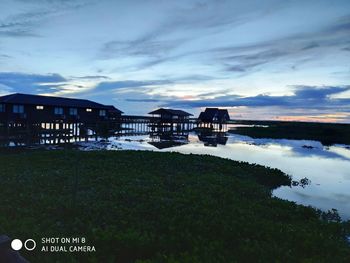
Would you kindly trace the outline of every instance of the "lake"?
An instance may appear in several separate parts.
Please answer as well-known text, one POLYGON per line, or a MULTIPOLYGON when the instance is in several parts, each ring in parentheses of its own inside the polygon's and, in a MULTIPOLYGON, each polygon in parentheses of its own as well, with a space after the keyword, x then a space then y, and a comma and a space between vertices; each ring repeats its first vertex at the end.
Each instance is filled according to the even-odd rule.
POLYGON ((258 164, 278 169, 292 176, 292 181, 299 181, 306 177, 311 183, 305 185, 301 184, 292 187, 284 186, 273 191, 273 195, 279 198, 293 201, 299 204, 308 205, 327 211, 333 208, 337 210, 343 220, 350 220, 350 147, 346 145, 325 146, 316 141, 302 140, 268 139, 253 139, 249 137, 233 134, 222 137, 211 137, 203 138, 194 133, 189 133, 185 140, 180 138, 173 140, 164 140, 157 137, 153 138, 147 135, 110 138, 108 142, 93 142, 79 143, 83 150, 103 149, 112 150, 135 150, 172 151, 187 154, 206 154, 241 161, 258 164))

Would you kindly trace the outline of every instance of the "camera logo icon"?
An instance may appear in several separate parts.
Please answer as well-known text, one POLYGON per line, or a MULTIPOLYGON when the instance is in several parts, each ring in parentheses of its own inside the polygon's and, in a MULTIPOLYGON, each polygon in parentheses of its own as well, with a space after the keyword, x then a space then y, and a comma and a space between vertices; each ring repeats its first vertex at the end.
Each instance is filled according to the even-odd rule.
POLYGON ((27 239, 24 243, 19 239, 13 239, 11 243, 11 248, 16 251, 22 250, 23 245, 26 250, 31 251, 35 249, 36 247, 36 242, 32 239, 27 239))

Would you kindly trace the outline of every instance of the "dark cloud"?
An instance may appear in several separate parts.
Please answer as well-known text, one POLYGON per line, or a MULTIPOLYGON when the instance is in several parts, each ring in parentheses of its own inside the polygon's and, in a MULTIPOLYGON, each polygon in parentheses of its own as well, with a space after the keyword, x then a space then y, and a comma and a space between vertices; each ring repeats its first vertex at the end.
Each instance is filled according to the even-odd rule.
MULTIPOLYGON (((246 66, 240 65, 229 65, 228 67, 227 65, 227 70, 233 72, 242 72, 240 73, 246 72, 247 68, 247 64, 246 66)), ((250 67, 253 67, 259 64, 252 64, 254 65, 250 65, 250 67)))
POLYGON ((305 33, 300 33, 277 39, 239 46, 235 45, 200 51, 206 60, 221 64, 224 71, 235 72, 241 74, 248 74, 259 70, 261 66, 281 60, 285 62, 295 62, 299 66, 304 63, 311 61, 328 53, 327 48, 343 50, 349 50, 350 38, 349 39, 350 21, 349 16, 340 18, 331 25, 318 30, 305 33), (310 53, 319 48, 319 53, 310 53))
POLYGON ((110 56, 143 56, 157 57, 162 55, 179 46, 185 40, 162 41, 158 40, 154 40, 151 36, 148 36, 143 38, 132 41, 113 41, 105 43, 103 50, 107 57, 110 56))
POLYGON ((197 38, 213 36, 218 33, 229 32, 231 28, 254 22, 272 13, 271 6, 275 7, 273 12, 284 6, 281 2, 262 3, 257 0, 255 4, 257 8, 261 5, 261 10, 251 15, 248 10, 243 17, 240 13, 240 9, 247 10, 246 3, 231 3, 227 1, 217 2, 202 1, 198 2, 189 2, 179 8, 174 9, 167 19, 158 25, 152 30, 132 40, 127 41, 119 39, 105 43, 98 54, 98 59, 107 59, 131 57, 137 59, 129 69, 134 70, 140 70, 171 62, 187 59, 197 63, 220 67, 223 72, 237 73, 240 77, 263 69, 265 65, 279 61, 286 63, 295 63, 291 67, 295 69, 302 64, 318 58, 314 57, 329 53, 324 51, 325 48, 336 48, 346 50, 350 42, 349 31, 350 20, 348 16, 342 17, 332 24, 301 33, 292 33, 287 36, 271 40, 238 46, 234 41, 220 48, 210 48, 212 44, 204 45, 195 50, 186 48, 186 44, 197 38), (320 50, 319 55, 313 54, 314 50, 320 50))
POLYGON ((42 37, 36 31, 44 21, 56 16, 72 10, 80 8, 86 5, 92 1, 85 1, 77 0, 73 1, 57 0, 42 0, 37 1, 31 0, 33 1, 22 1, 27 3, 30 2, 37 4, 40 4, 35 11, 31 11, 19 13, 8 17, 4 20, 0 22, 0 36, 7 37, 42 37))
POLYGON ((123 81, 104 81, 99 83, 91 89, 83 89, 80 91, 74 91, 73 96, 82 96, 89 99, 99 101, 110 104, 114 104, 117 99, 119 104, 121 101, 126 101, 131 98, 135 100, 139 98, 142 99, 150 99, 148 95, 145 95, 145 88, 154 86, 165 85, 171 82, 164 80, 135 81, 137 80, 127 80, 123 81), (122 93, 115 94, 121 91, 122 93))
POLYGON ((350 90, 350 86, 336 87, 325 87, 303 86, 297 86, 295 89, 294 95, 286 96, 279 96, 261 95, 246 97, 235 95, 220 96, 213 99, 195 100, 177 100, 167 101, 163 106, 176 107, 185 107, 189 108, 208 107, 235 107, 239 106, 258 107, 267 107, 276 106, 290 108, 319 109, 333 109, 334 111, 339 110, 350 112, 350 98, 332 98, 331 95, 335 95, 350 90))
POLYGON ((101 75, 86 75, 88 76, 73 77, 71 78, 78 79, 89 80, 104 79, 110 79, 110 77, 101 75))
POLYGON ((157 99, 149 99, 146 98, 142 99, 125 99, 125 101, 132 102, 149 102, 151 103, 160 102, 163 100, 157 99))
POLYGON ((290 51, 283 51, 276 49, 267 49, 267 50, 252 52, 251 50, 248 54, 238 55, 231 55, 233 53, 225 54, 215 59, 223 64, 225 71, 240 73, 244 74, 249 73, 254 70, 255 72, 258 67, 268 63, 270 63, 280 58, 288 56, 290 53, 290 51))
POLYGON ((36 74, 31 74, 12 72, 0 72, 0 83, 5 87, 7 87, 14 92, 33 93, 52 93, 59 92, 63 90, 67 92, 71 91, 72 95, 76 96, 77 94, 91 97, 95 95, 107 97, 110 92, 126 89, 129 91, 144 92, 146 87, 150 88, 163 86, 176 83, 188 83, 195 82, 199 80, 209 80, 213 77, 198 74, 183 76, 178 78, 166 76, 162 79, 154 80, 134 80, 110 81, 109 77, 101 75, 73 76, 66 78, 58 74, 48 74, 44 75, 36 74), (74 80, 96 81, 100 80, 100 82, 92 88, 85 88, 74 83, 74 80), (72 90, 72 87, 75 87, 79 89, 72 90))
MULTIPOLYGON (((195 54, 201 53, 201 51, 181 51, 181 47, 197 37, 212 35, 227 30, 227 28, 244 24, 250 22, 254 19, 259 19, 264 13, 268 7, 258 1, 254 1, 256 6, 261 7, 261 11, 255 13, 255 17, 245 16, 241 15, 238 7, 245 9, 251 9, 250 4, 240 3, 238 5, 233 2, 227 1, 202 1, 198 2, 185 1, 181 5, 177 5, 168 16, 166 21, 161 22, 152 30, 132 40, 126 41, 117 40, 106 42, 102 47, 98 55, 98 59, 110 59, 128 56, 135 57, 142 57, 144 60, 134 67, 138 70, 150 67, 171 61, 174 61, 195 54), (176 50, 179 54, 171 53, 176 50)), ((273 7, 277 10, 281 6, 277 4, 273 7)))
POLYGON ((114 90, 129 88, 139 88, 147 86, 162 85, 169 84, 170 82, 166 80, 160 80, 140 81, 130 80, 127 80, 123 81, 114 81, 102 82, 98 84, 95 88, 95 90, 99 91, 114 90))
POLYGON ((201 80, 210 80, 214 78, 206 75, 194 74, 192 75, 186 75, 181 77, 163 76, 163 79, 151 80, 145 80, 141 81, 137 80, 112 81, 104 81, 97 84, 94 89, 94 92, 104 92, 107 90, 114 90, 114 91, 122 89, 131 89, 129 90, 136 89, 133 91, 138 92, 144 91, 141 88, 156 86, 155 87, 165 86, 170 84, 181 83, 188 83, 195 82, 201 80))
POLYGON ((5 54, 0 54, 0 58, 8 59, 13 57, 5 54))
POLYGON ((63 84, 59 84, 67 81, 65 78, 58 74, 49 74, 45 75, 31 74, 20 73, 10 72, 0 72, 0 82, 3 86, 7 87, 14 92, 25 93, 40 93, 44 91, 46 92, 53 88, 58 89, 63 84))
POLYGON ((339 19, 339 21, 337 21, 337 23, 329 27, 328 30, 331 33, 346 32, 350 32, 350 14, 349 16, 345 16, 339 19))
POLYGON ((10 17, 4 21, 0 21, 0 35, 4 36, 13 37, 34 37, 38 36, 33 30, 36 23, 46 17, 52 13, 52 11, 46 10, 44 11, 38 11, 26 12, 15 15, 10 17))
POLYGON ((39 37, 39 35, 31 32, 32 31, 20 29, 16 29, 14 30, 1 30, 0 32, 0 36, 7 37, 39 37))
POLYGON ((296 86, 295 95, 297 98, 318 100, 318 101, 327 99, 331 95, 341 93, 345 91, 350 90, 350 86, 343 86, 341 87, 331 86, 319 88, 320 87, 300 86, 296 86))
POLYGON ((181 83, 188 83, 201 81, 205 81, 210 80, 217 79, 220 77, 214 76, 205 75, 197 74, 191 74, 189 75, 185 75, 181 77, 176 77, 176 78, 172 76, 166 76, 166 79, 168 79, 172 81, 172 82, 181 83))
POLYGON ((316 43, 311 43, 307 45, 300 49, 304 50, 307 50, 316 48, 320 47, 320 45, 316 43))

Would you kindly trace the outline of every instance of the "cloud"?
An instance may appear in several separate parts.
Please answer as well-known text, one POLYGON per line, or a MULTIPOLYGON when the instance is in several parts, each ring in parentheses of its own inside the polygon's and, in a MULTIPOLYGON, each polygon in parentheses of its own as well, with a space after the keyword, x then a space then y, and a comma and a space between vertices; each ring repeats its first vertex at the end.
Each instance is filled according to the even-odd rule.
POLYGON ((129 41, 114 41, 108 42, 104 44, 103 51, 107 57, 112 56, 112 57, 125 56, 125 55, 130 56, 144 56, 157 57, 162 55, 179 46, 184 40, 179 39, 170 41, 170 40, 164 41, 156 40, 152 39, 152 35, 150 35, 137 40, 129 41))
POLYGON ((219 106, 258 107, 284 107, 291 110, 303 105, 310 111, 312 106, 317 110, 348 110, 348 99, 337 96, 348 79, 348 65, 350 45, 349 32, 350 27, 349 2, 345 1, 335 5, 323 0, 318 3, 270 0, 231 1, 193 0, 163 1, 156 0, 144 1, 76 0, 4 0, 0 17, 0 71, 6 71, 0 80, 0 91, 54 94, 61 96, 84 96, 104 102, 126 103, 130 110, 146 111, 139 105, 158 106, 163 105, 197 107, 215 105, 219 106), (49 72, 58 72, 62 79, 55 79, 49 72), (314 85, 289 87, 292 83, 314 85), (288 96, 273 96, 269 94, 293 94, 288 96), (35 72, 34 75, 17 72, 35 72), (8 71, 18 71, 11 76, 8 71), (316 87, 323 84, 327 87, 316 87))
POLYGON ((232 73, 236 72, 241 76, 250 74, 260 70, 264 70, 263 66, 268 64, 285 63, 294 63, 297 67, 306 62, 312 61, 316 61, 328 54, 343 50, 345 51, 349 49, 350 39, 349 40, 350 22, 350 16, 345 16, 336 20, 330 25, 312 31, 300 33, 292 33, 286 36, 280 37, 272 40, 260 41, 243 45, 229 45, 222 47, 209 49, 200 51, 202 59, 207 62, 217 63, 225 71, 232 73))
POLYGON ((0 54, 0 58, 4 59, 8 59, 13 57, 5 54, 0 54))
POLYGON ((308 44, 302 48, 300 49, 303 50, 307 50, 316 48, 320 47, 320 45, 316 43, 312 43, 308 44))
POLYGON ((98 84, 95 88, 95 90, 99 91, 114 90, 114 91, 122 89, 135 88, 139 88, 148 86, 163 85, 170 83, 168 80, 160 80, 140 81, 130 80, 126 80, 124 81, 114 81, 102 82, 98 84))
POLYGON ((345 32, 350 32, 350 15, 346 15, 348 16, 343 16, 337 23, 329 27, 328 31, 332 33, 345 32))
MULTIPOLYGON (((334 53, 338 50, 346 50, 350 44, 349 35, 350 16, 343 16, 326 25, 322 24, 312 30, 294 30, 287 34, 278 35, 272 39, 251 41, 244 44, 237 44, 241 41, 229 41, 240 27, 258 21, 266 16, 273 16, 274 12, 278 12, 280 7, 277 3, 272 1, 268 3, 262 4, 262 10, 251 15, 251 10, 242 4, 216 3, 216 7, 210 0, 197 3, 191 2, 173 10, 165 20, 152 30, 130 40, 114 40, 105 42, 99 53, 98 59, 128 58, 132 66, 127 68, 131 70, 142 70, 168 63, 191 61, 192 63, 210 65, 214 70, 219 68, 224 72, 237 73, 236 76, 245 76, 261 70, 266 70, 266 66, 276 63, 287 64, 295 64, 288 67, 293 69, 311 61, 316 61, 330 53, 334 53), (269 7, 273 5, 277 7, 272 13, 269 7), (199 45, 197 40, 203 39, 204 45, 199 45), (237 11, 240 7, 245 11, 241 13, 237 11), (205 42, 209 40, 213 38, 214 42, 205 42), (223 44, 219 44, 220 38, 223 44)), ((260 33, 252 31, 246 34, 260 33)))
POLYGON ((224 62, 227 66, 226 65, 226 70, 232 72, 246 72, 256 67, 273 61, 288 54, 289 53, 285 51, 273 50, 266 50, 257 52, 252 54, 242 55, 238 55, 230 56, 222 58, 225 62, 224 62), (234 64, 231 63, 233 62, 234 64))
POLYGON ((350 86, 344 86, 338 87, 334 86, 322 87, 302 86, 295 86, 295 97, 298 98, 310 100, 310 99, 315 100, 321 102, 324 100, 329 99, 329 96, 332 95, 344 92, 350 90, 350 86))
POLYGON ((148 102, 152 103, 157 102, 162 102, 162 100, 158 99, 150 99, 144 98, 142 99, 125 99, 125 101, 132 102, 148 102))
POLYGON ((33 31, 34 27, 37 23, 51 14, 52 14, 52 11, 46 10, 44 11, 35 11, 25 12, 15 15, 11 16, 4 21, 0 21, 0 35, 4 36, 13 37, 35 37, 40 36, 33 31))
POLYGON ((254 107, 269 107, 278 106, 287 108, 310 109, 327 110, 331 109, 336 112, 338 108, 344 111, 350 112, 350 98, 331 98, 331 95, 339 94, 350 90, 350 84, 349 86, 335 87, 295 86, 294 94, 289 96, 282 96, 260 95, 248 97, 245 97, 237 95, 230 95, 217 97, 212 99, 184 100, 179 100, 167 101, 163 106, 176 107, 196 108, 203 107, 237 107, 241 106, 254 107))
POLYGON ((101 75, 86 75, 88 76, 83 76, 77 77, 73 76, 72 78, 76 79, 89 80, 107 79, 110 79, 110 77, 101 75))
MULTIPOLYGON (((97 55, 97 60, 103 60, 128 57, 135 59, 133 68, 137 70, 147 69, 147 68, 200 54, 203 50, 207 50, 212 44, 204 45, 198 49, 193 49, 192 43, 204 37, 214 36, 229 30, 234 27, 256 20, 264 16, 267 10, 271 12, 270 5, 274 5, 274 10, 278 10, 281 6, 275 1, 270 1, 262 5, 260 1, 251 1, 250 4, 241 2, 227 1, 185 1, 167 2, 167 4, 156 2, 149 2, 150 6, 153 6, 152 10, 167 14, 164 19, 160 18, 157 24, 150 30, 146 30, 129 39, 125 40, 119 36, 114 40, 105 42, 97 55), (253 3, 258 9, 252 7, 253 3)), ((151 12, 150 16, 157 18, 162 16, 151 12)))
POLYGON ((50 89, 58 89, 64 85, 67 80, 59 74, 47 74, 43 75, 37 74, 30 74, 11 72, 0 72, 0 83, 3 87, 7 87, 7 92, 30 93, 34 94, 39 93, 46 91, 50 91, 50 89))
POLYGON ((111 91, 126 88, 133 88, 154 85, 164 83, 163 81, 134 81, 130 80, 122 81, 104 81, 110 79, 109 77, 100 75, 74 76, 67 78, 56 73, 52 74, 32 74, 13 72, 0 72, 0 83, 2 87, 7 87, 7 92, 13 92, 38 94, 67 95, 72 95, 97 94, 97 93, 106 95, 111 91))
MULTIPOLYGON (((17 14, 11 15, 0 21, 0 36, 7 37, 42 37, 38 32, 37 34, 37 29, 41 27, 44 21, 54 18, 55 16, 59 16, 65 13, 82 7, 86 5, 92 1, 83 1, 79 0, 75 1, 55 0, 29 1, 24 1, 20 0, 20 10, 25 10, 29 3, 33 8, 35 5, 35 9, 30 9, 17 14)), ((16 5, 12 7, 16 9, 16 5)))

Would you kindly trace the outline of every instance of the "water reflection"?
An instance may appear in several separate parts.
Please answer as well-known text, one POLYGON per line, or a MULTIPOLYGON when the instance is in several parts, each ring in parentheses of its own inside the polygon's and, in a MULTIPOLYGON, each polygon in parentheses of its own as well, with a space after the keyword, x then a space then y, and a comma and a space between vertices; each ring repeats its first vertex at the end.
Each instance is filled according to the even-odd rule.
POLYGON ((189 138, 189 132, 182 131, 180 132, 169 132, 171 131, 166 132, 162 132, 158 131, 159 132, 151 132, 149 136, 150 141, 148 143, 158 149, 162 149, 174 147, 184 145, 189 143, 188 136, 189 138))
POLYGON ((204 145, 204 146, 217 147, 218 144, 222 145, 226 145, 228 138, 226 133, 222 132, 215 132, 209 131, 211 132, 205 131, 207 132, 199 132, 198 135, 198 139, 205 144, 204 145))
POLYGON ((277 139, 254 139, 250 137, 246 136, 238 135, 232 135, 230 138, 235 142, 247 143, 253 145, 266 148, 273 147, 285 147, 284 150, 289 152, 294 155, 299 156, 316 156, 330 158, 339 158, 343 159, 350 160, 350 152, 346 145, 325 146, 320 142, 316 141, 304 140, 299 140, 277 139))

